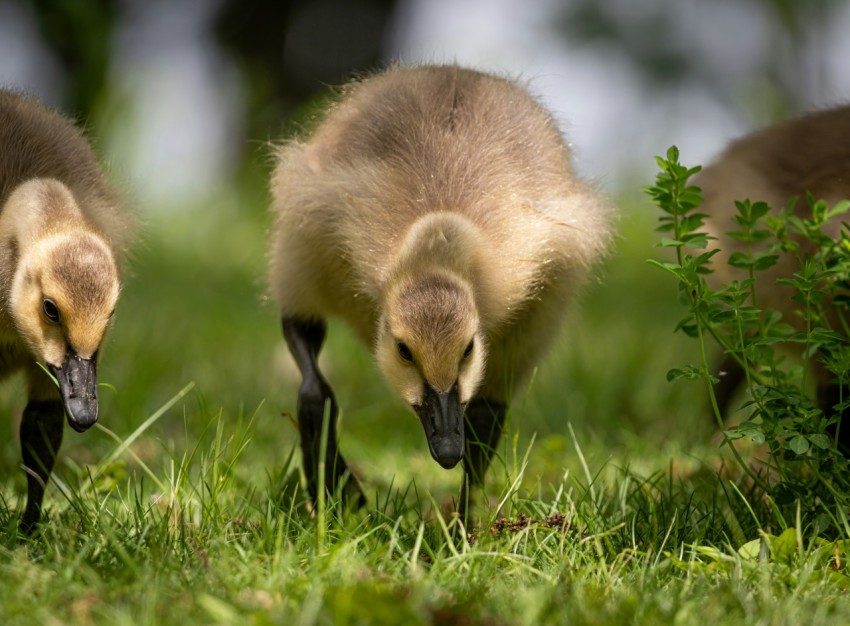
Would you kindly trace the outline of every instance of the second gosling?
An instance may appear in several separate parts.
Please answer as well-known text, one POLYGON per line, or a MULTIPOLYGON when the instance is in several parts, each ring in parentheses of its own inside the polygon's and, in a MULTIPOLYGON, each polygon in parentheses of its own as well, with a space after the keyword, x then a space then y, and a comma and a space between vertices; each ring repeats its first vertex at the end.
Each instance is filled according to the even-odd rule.
POLYGON ((271 184, 275 222, 270 251, 270 290, 281 312, 284 337, 302 375, 297 410, 305 472, 311 497, 316 499, 319 480, 333 493, 345 479, 344 497, 359 504, 365 497, 338 450, 335 429, 338 409, 332 390, 317 364, 329 317, 341 317, 372 350, 379 367, 392 389, 411 406, 423 425, 431 456, 445 469, 463 462, 464 476, 458 509, 465 517, 470 489, 481 484, 500 436, 512 389, 523 384, 553 342, 568 305, 610 243, 613 208, 572 173, 570 152, 552 116, 514 81, 454 66, 399 67, 350 84, 310 137, 280 145, 271 184), (325 404, 329 405, 325 476, 317 478, 325 404))

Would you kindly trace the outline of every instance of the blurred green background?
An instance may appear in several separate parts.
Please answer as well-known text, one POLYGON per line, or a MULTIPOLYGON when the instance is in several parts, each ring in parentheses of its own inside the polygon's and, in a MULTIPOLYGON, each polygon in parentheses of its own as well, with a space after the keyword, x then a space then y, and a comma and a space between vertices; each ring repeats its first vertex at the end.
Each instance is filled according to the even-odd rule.
MULTIPOLYGON (((654 156, 676 141, 689 165, 708 158, 737 133, 837 97, 850 86, 840 34, 850 15, 841 2, 796 3, 779 0, 716 3, 596 1, 467 3, 462 7, 425 0, 187 2, 0 0, 0 84, 33 92, 84 123, 113 177, 144 224, 126 275, 123 294, 100 369, 103 426, 124 438, 189 382, 196 387, 132 445, 135 456, 163 472, 219 413, 227 424, 252 419, 252 434, 242 478, 263 490, 276 480, 298 437, 292 421, 298 377, 282 341, 278 317, 264 296, 266 238, 269 227, 267 179, 271 166, 269 142, 292 135, 316 117, 331 85, 394 60, 451 60, 528 78, 574 141, 578 169, 622 208, 616 247, 567 320, 551 354, 527 389, 517 390, 506 444, 522 451, 535 436, 538 476, 558 475, 578 464, 568 425, 594 467, 649 463, 650 472, 674 453, 687 455, 714 445, 702 388, 692 383, 667 384, 666 370, 694 360, 694 345, 672 331, 682 312, 673 282, 644 262, 655 255, 655 213, 639 192, 653 178, 654 156), (462 36, 450 30, 453 24, 472 25, 462 36)), ((341 447, 370 491, 415 478, 453 495, 460 471, 445 472, 430 460, 418 420, 387 390, 366 350, 341 325, 332 323, 322 365, 342 407, 341 447)), ((0 482, 6 502, 15 503, 24 489, 16 432, 24 396, 17 378, 0 388, 0 482)), ((86 464, 102 458, 116 445, 104 432, 68 433, 63 448, 65 463, 86 464)))

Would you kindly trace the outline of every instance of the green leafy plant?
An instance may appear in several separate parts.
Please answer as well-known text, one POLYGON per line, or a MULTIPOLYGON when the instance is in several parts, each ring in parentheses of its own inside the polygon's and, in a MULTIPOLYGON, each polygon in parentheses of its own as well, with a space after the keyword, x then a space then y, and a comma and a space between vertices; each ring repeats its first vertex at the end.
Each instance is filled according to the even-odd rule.
POLYGON ((690 558, 686 560, 668 553, 668 558, 675 567, 690 573, 695 571, 712 578, 731 575, 735 572, 741 572, 745 578, 763 576, 766 569, 770 569, 779 587, 793 588, 800 571, 808 566, 810 570, 808 575, 838 589, 850 590, 850 580, 844 572, 848 544, 847 540, 832 542, 815 536, 806 546, 799 530, 790 526, 778 535, 761 532, 758 538, 746 543, 734 551, 724 550, 711 546, 691 546, 690 558))
POLYGON ((723 284, 711 277, 720 251, 704 228, 707 214, 700 212, 701 190, 688 182, 701 168, 681 165, 677 148, 671 146, 665 158, 656 157, 660 170, 655 183, 644 190, 661 210, 659 247, 673 249, 675 260, 648 262, 674 276, 687 312, 676 328, 699 341, 700 361, 668 371, 667 380, 704 380, 714 417, 724 436, 724 444, 746 437, 770 449, 769 466, 763 470, 754 469, 734 446, 729 446, 742 470, 764 491, 778 514, 800 507, 806 522, 814 524, 816 531, 848 531, 847 514, 850 497, 847 458, 838 450, 841 416, 848 406, 848 373, 850 369, 847 286, 850 275, 850 227, 843 222, 838 237, 829 236, 836 220, 850 209, 849 201, 832 206, 808 196, 809 212, 795 210, 796 198, 780 209, 746 199, 736 203, 736 213, 729 236, 741 245, 725 259, 740 276, 723 284), (727 426, 730 410, 717 402, 714 354, 721 352, 740 366, 747 386, 746 419, 735 426, 727 426), (795 309, 792 315, 762 305, 764 295, 778 285, 790 288, 795 309), (832 388, 837 402, 825 403, 810 379, 816 370, 820 390, 832 388), (778 277, 768 271, 781 261, 793 271, 778 277))

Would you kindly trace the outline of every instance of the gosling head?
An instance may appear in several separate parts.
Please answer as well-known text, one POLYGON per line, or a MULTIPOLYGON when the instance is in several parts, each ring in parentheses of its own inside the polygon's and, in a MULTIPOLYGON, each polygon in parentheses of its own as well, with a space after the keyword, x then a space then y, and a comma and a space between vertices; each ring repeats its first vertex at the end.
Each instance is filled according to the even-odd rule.
POLYGON ((377 361, 385 377, 400 397, 409 403, 422 422, 432 456, 444 468, 449 469, 458 464, 464 454, 464 408, 477 390, 484 374, 487 350, 472 292, 467 284, 449 274, 434 273, 402 280, 391 288, 387 294, 378 333, 376 351, 377 361))
MULTIPOLYGON (((110 246, 104 239, 74 220, 46 228, 17 243, 19 257, 11 288, 9 303, 10 312, 18 331, 37 360, 45 365, 57 379, 69 425, 80 433, 96 423, 98 413, 98 400, 96 370, 97 355, 116 305, 120 288, 117 266, 110 246)), ((74 202, 69 193, 43 196, 47 201, 74 202)))

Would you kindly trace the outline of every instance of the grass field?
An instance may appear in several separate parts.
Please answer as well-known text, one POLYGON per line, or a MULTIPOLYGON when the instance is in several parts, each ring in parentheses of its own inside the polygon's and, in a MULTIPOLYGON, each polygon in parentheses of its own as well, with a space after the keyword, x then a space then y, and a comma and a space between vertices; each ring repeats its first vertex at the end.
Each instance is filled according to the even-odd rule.
POLYGON ((655 254, 654 211, 647 207, 625 210, 616 252, 570 317, 553 353, 528 388, 517 393, 504 440, 487 480, 490 505, 466 541, 450 512, 461 471, 446 472, 430 459, 418 421, 391 397, 366 351, 340 326, 332 326, 323 364, 342 407, 341 447, 370 495, 367 510, 339 515, 333 504, 312 518, 298 486, 297 434, 292 421, 298 377, 283 345, 276 314, 262 298, 266 220, 261 187, 191 210, 148 212, 144 242, 137 250, 101 367, 101 425, 83 436, 67 431, 54 483, 48 491, 43 534, 20 544, 15 531, 26 490, 15 432, 24 400, 17 380, 4 385, 0 399, 4 437, 0 458, 0 623, 5 624, 698 624, 850 624, 850 599, 839 549, 794 532, 795 519, 780 519, 753 496, 717 448, 698 384, 667 384, 665 371, 693 359, 694 345, 671 331, 682 313, 673 283, 643 260, 655 254))

